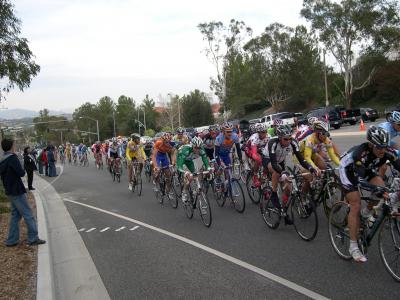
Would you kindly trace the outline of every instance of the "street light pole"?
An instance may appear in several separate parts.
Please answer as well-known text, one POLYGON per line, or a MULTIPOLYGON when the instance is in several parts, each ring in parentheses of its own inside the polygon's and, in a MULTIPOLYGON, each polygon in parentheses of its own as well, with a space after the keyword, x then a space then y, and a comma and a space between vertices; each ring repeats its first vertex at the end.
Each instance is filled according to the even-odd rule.
POLYGON ((116 137, 116 129, 115 116, 115 112, 113 109, 113 121, 114 133, 114 137, 116 137))
POLYGON ((323 57, 324 69, 324 73, 325 89, 326 107, 329 106, 328 92, 327 81, 327 71, 325 57, 326 51, 324 48, 323 53, 323 57))
MULTIPOLYGON (((85 118, 96 122, 97 132, 97 140, 100 141, 99 132, 99 124, 98 120, 90 117, 84 116, 78 118, 81 119, 85 118)), ((115 131, 115 121, 114 123, 114 133, 115 131)))

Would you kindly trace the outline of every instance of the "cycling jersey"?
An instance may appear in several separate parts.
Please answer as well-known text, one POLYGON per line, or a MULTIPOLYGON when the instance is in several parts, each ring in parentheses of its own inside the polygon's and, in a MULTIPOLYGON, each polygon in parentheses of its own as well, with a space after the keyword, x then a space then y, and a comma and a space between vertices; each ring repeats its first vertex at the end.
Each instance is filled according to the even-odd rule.
POLYGON ((259 165, 261 165, 262 159, 262 158, 259 153, 261 153, 262 149, 266 146, 269 140, 269 138, 266 133, 265 135, 266 136, 262 139, 261 140, 259 133, 253 133, 255 134, 251 135, 245 146, 245 152, 247 156, 255 161, 259 165))
POLYGON ((112 144, 112 142, 109 146, 108 151, 108 157, 119 158, 119 146, 115 145, 112 144))
POLYGON ((273 169, 278 173, 282 173, 284 166, 285 159, 289 155, 295 155, 298 161, 305 169, 310 170, 313 168, 305 161, 300 152, 298 144, 293 138, 290 143, 287 147, 283 147, 280 142, 279 137, 275 137, 270 139, 268 143, 264 148, 262 152, 266 159, 264 167, 267 167, 268 163, 271 163, 273 169))
POLYGON ((203 137, 204 147, 206 149, 214 149, 214 146, 216 138, 214 134, 208 133, 203 137))
POLYGON ((95 144, 93 148, 93 149, 96 154, 100 153, 101 149, 101 145, 95 144))
POLYGON ((259 148, 264 148, 268 142, 269 140, 269 139, 268 135, 264 135, 266 136, 262 139, 260 138, 259 133, 255 133, 251 135, 247 142, 248 145, 251 146, 255 146, 259 148))
POLYGON ((298 129, 295 135, 296 140, 299 142, 303 140, 307 137, 313 133, 313 130, 311 126, 305 125, 301 125, 298 129))
POLYGON ((183 145, 189 144, 190 141, 189 140, 188 136, 187 136, 183 134, 179 138, 179 135, 175 135, 173 139, 173 140, 176 144, 177 149, 178 148, 182 146, 183 145))
POLYGON ((131 141, 130 141, 127 146, 126 149, 126 157, 128 161, 131 161, 133 159, 141 159, 145 160, 146 159, 146 155, 144 151, 143 147, 140 143, 140 141, 137 145, 135 142, 131 141))
POLYGON ((372 185, 367 182, 377 175, 378 169, 388 161, 394 166, 396 170, 400 171, 400 160, 393 153, 388 150, 382 158, 376 157, 370 144, 367 142, 352 148, 340 159, 339 171, 340 177, 343 187, 347 192, 356 191, 358 184, 362 185, 365 189, 370 189, 372 185))
POLYGON ((393 139, 398 136, 400 136, 400 131, 396 131, 393 126, 392 123, 388 122, 385 122, 378 125, 378 126, 386 130, 389 134, 390 141, 389 146, 392 147, 393 147, 396 143, 393 139))
POLYGON ((222 159, 225 165, 230 165, 231 163, 230 155, 229 155, 234 144, 235 144, 238 156, 241 161, 242 159, 242 153, 240 148, 239 139, 238 135, 236 133, 232 133, 232 135, 230 139, 226 138, 223 133, 220 133, 217 137, 215 141, 215 154, 217 158, 218 163, 220 163, 220 158, 222 159))
POLYGON ((164 154, 172 152, 173 148, 175 144, 176 143, 170 142, 165 143, 162 139, 158 139, 154 145, 154 149, 158 152, 156 153, 164 154))
POLYGON ((322 142, 317 138, 315 133, 314 133, 310 135, 305 139, 299 143, 300 147, 300 151, 304 157, 304 158, 311 166, 315 168, 317 167, 313 161, 314 155, 316 153, 320 151, 320 146, 324 146, 327 150, 328 154, 331 159, 335 164, 339 165, 340 162, 338 157, 335 153, 333 147, 332 142, 327 136, 322 142))
POLYGON ((269 129, 268 127, 267 133, 269 137, 274 137, 276 136, 275 129, 274 127, 270 127, 269 129))
POLYGON ((193 150, 193 146, 191 145, 185 145, 180 148, 180 149, 178 153, 177 160, 177 168, 180 172, 184 172, 183 166, 185 165, 188 167, 189 171, 193 173, 195 170, 194 164, 193 160, 198 158, 201 157, 204 166, 207 170, 209 167, 208 160, 205 152, 203 148, 202 147, 197 155, 193 150))

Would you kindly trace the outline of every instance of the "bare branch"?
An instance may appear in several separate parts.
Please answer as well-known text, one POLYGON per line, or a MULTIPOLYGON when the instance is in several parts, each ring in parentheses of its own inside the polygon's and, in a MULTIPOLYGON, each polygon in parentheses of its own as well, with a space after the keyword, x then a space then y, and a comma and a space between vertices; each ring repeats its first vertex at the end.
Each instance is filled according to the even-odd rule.
POLYGON ((374 67, 371 71, 367 78, 360 86, 356 87, 355 86, 353 90, 360 90, 364 88, 369 85, 372 79, 372 78, 376 72, 376 67, 374 67))

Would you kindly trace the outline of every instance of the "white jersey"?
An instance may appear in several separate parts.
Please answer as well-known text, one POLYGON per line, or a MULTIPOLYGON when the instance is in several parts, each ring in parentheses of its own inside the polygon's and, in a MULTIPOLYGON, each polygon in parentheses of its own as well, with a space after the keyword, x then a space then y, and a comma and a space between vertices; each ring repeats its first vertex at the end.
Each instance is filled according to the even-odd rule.
POLYGON ((265 147, 267 144, 269 140, 269 138, 267 134, 264 139, 261 139, 259 135, 259 133, 255 133, 250 136, 249 141, 250 146, 257 146, 259 148, 265 147))

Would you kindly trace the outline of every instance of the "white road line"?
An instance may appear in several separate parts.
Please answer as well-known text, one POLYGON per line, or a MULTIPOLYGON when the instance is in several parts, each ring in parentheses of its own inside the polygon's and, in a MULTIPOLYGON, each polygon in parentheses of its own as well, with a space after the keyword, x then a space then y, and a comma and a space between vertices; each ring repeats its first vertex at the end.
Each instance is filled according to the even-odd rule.
POLYGON ((114 231, 118 232, 126 228, 127 227, 123 226, 119 228, 114 231))
POLYGON ((312 291, 286 279, 269 272, 231 256, 219 251, 194 241, 184 237, 146 223, 115 213, 93 206, 72 200, 64 199, 64 201, 77 204, 83 206, 108 214, 130 222, 138 224, 144 227, 168 236, 190 245, 203 250, 207 252, 223 259, 260 275, 275 282, 285 286, 295 291, 313 299, 330 299, 322 295, 312 291))
POLYGON ((110 227, 107 227, 101 230, 100 231, 100 232, 104 232, 110 229, 110 227))
POLYGON ((88 233, 93 231, 97 228, 92 228, 88 230, 85 232, 88 233))
POLYGON ((82 231, 86 230, 86 228, 82 228, 78 230, 78 232, 82 232, 82 231))
POLYGON ((141 226, 136 226, 132 228, 129 230, 132 231, 137 229, 141 226))

